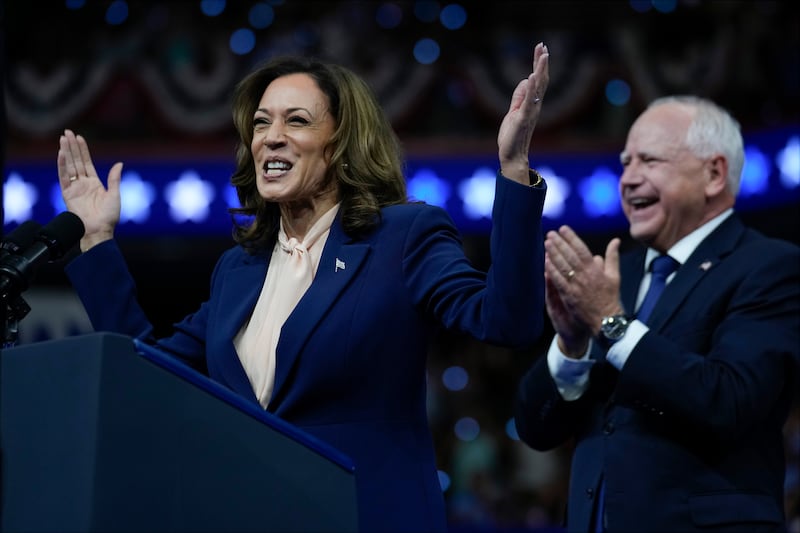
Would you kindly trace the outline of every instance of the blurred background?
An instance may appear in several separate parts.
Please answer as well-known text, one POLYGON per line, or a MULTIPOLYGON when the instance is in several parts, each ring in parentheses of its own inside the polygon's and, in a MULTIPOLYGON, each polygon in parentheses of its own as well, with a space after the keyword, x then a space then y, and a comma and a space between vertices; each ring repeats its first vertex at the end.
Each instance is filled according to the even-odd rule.
MULTIPOLYGON (((340 1, 270 0, 183 0, 178 2, 122 0, 0 0, 1 161, 3 170, 3 235, 29 219, 44 224, 65 208, 58 189, 55 163, 59 136, 66 127, 86 136, 102 177, 114 162, 123 160, 123 213, 117 236, 139 286, 140 299, 160 333, 168 334, 174 324, 206 298, 210 273, 219 254, 232 244, 227 208, 237 202, 228 183, 236 143, 228 103, 234 84, 259 63, 280 53, 313 55, 348 66, 369 81, 392 121, 406 151, 409 192, 415 198, 446 207, 463 232, 466 251, 478 266, 489 266, 488 235, 496 158, 496 132, 516 83, 530 71, 533 45, 545 41, 551 54, 551 81, 531 148, 531 162, 549 181, 545 228, 574 225, 598 254, 612 236, 628 237, 617 197, 618 158, 629 125, 651 99, 667 94, 692 93, 714 99, 740 119, 746 143, 747 160, 738 207, 746 221, 767 234, 800 243, 800 18, 796 2, 720 0, 340 1)), ((441 482, 453 530, 557 531, 563 517, 570 446, 547 453, 534 452, 518 441, 511 416, 515 383, 550 341, 549 327, 538 350, 521 354, 447 334, 431 347, 429 413, 438 451, 441 482)), ((19 344, 86 333, 92 329, 61 271, 74 249, 62 261, 43 266, 24 296, 32 311, 20 322, 19 344)), ((796 408, 787 427, 787 509, 794 531, 800 531, 799 475, 800 417, 796 408)))

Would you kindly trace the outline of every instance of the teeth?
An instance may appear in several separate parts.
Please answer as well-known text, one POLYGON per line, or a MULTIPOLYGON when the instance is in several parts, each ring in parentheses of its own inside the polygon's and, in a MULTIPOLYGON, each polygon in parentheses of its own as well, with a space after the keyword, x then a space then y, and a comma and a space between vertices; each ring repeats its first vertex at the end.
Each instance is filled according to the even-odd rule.
POLYGON ((638 206, 647 205, 654 202, 654 200, 642 198, 636 198, 630 200, 630 204, 634 206, 638 206))
POLYGON ((267 163, 266 168, 269 170, 288 170, 292 166, 286 162, 278 161, 271 161, 267 163))

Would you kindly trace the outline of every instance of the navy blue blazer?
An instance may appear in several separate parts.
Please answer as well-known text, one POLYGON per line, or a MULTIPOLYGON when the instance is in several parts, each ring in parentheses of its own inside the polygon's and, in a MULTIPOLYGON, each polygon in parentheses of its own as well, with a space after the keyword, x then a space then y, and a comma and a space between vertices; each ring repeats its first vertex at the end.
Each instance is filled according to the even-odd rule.
MULTIPOLYGON (((355 464, 360 526, 363 531, 441 531, 446 529, 445 509, 426 412, 426 357, 432 337, 440 327, 465 332, 482 341, 519 348, 530 347, 540 335, 543 318, 543 242, 541 218, 546 189, 527 187, 498 175, 491 238, 492 267, 486 273, 475 269, 466 256, 456 228, 444 209, 423 204, 407 204, 384 208, 380 228, 363 240, 346 237, 339 219, 333 223, 313 282, 283 326, 277 351, 274 393, 267 410, 347 454, 355 464)), ((252 312, 266 276, 270 253, 250 256, 238 245, 223 254, 212 275, 209 300, 177 325, 173 336, 158 341, 159 348, 191 363, 206 367, 209 376, 253 402, 258 402, 231 341, 252 312)), ((136 300, 134 284, 117 246, 109 240, 73 260, 65 269, 83 302, 94 328, 149 339, 153 329, 136 300)))
MULTIPOLYGON (((785 469, 782 428, 796 392, 800 353, 800 249, 789 243, 768 238, 746 228, 736 215, 726 220, 698 246, 667 287, 650 317, 650 330, 635 347, 621 372, 610 365, 596 342, 591 356, 597 360, 591 371, 589 388, 579 400, 567 402, 560 397, 543 355, 520 381, 515 415, 519 436, 535 449, 547 450, 568 442, 574 445, 566 525, 571 533, 588 531, 601 472, 606 482, 605 505, 608 531, 654 532, 701 531, 785 531, 783 492, 785 469)), ((643 272, 644 248, 621 257, 621 297, 624 308, 632 312, 643 272)))

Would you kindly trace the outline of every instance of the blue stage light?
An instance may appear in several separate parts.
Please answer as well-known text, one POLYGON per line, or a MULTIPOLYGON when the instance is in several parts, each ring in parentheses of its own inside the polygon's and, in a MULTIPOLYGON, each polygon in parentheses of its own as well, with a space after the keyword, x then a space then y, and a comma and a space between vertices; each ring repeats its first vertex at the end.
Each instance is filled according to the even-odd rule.
POLYGON ((458 439, 464 441, 471 441, 476 439, 480 433, 480 425, 473 417, 463 417, 457 421, 454 427, 454 431, 458 439))
POLYGON ((453 366, 446 368, 442 375, 442 382, 447 389, 451 391, 459 391, 464 389, 467 385, 469 381, 469 376, 466 370, 460 366, 453 366))
POLYGON ((413 199, 423 201, 429 204, 444 207, 451 194, 451 188, 449 184, 440 178, 430 169, 426 168, 422 168, 411 177, 407 183, 408 196, 413 199))

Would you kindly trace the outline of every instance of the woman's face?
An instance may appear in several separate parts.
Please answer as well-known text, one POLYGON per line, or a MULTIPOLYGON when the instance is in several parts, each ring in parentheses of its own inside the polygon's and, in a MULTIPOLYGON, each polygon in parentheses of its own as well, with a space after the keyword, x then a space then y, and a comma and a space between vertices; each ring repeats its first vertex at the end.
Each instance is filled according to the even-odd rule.
POLYGON ((333 206, 337 200, 337 183, 328 173, 329 160, 325 150, 335 130, 334 119, 330 112, 329 100, 309 74, 296 73, 277 78, 268 85, 263 94, 254 115, 252 148, 258 192, 265 200, 280 203, 309 203, 323 207, 333 206))

